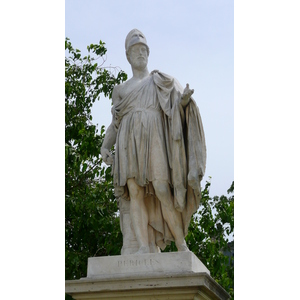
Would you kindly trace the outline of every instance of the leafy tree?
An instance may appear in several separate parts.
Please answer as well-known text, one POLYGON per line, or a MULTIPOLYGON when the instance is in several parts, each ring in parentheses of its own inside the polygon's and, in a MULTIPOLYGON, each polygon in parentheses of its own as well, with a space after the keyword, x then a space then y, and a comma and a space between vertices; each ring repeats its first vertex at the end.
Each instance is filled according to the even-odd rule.
MULTIPOLYGON (((229 240, 234 236, 234 182, 232 182, 231 186, 226 192, 231 196, 227 197, 223 195, 221 197, 215 196, 212 199, 209 194, 210 181, 207 181, 205 187, 202 191, 202 199, 201 204, 198 210, 194 215, 191 220, 186 241, 189 248, 201 261, 209 270, 211 275, 230 295, 232 300, 234 297, 234 267, 233 246, 234 242, 229 240)), ((164 252, 176 251, 176 247, 173 241, 170 246, 167 246, 164 252)))
POLYGON ((111 169, 103 167, 100 150, 104 137, 104 126, 99 134, 97 127, 92 122, 91 109, 94 102, 100 99, 101 92, 110 99, 114 85, 119 84, 127 79, 127 75, 120 70, 116 76, 104 66, 106 50, 105 45, 101 40, 98 44, 92 44, 87 47, 88 55, 83 57, 80 50, 73 48, 67 37, 65 43, 66 56, 65 61, 65 242, 65 263, 66 267, 65 274, 66 279, 78 279, 86 276, 88 257, 118 254, 122 244, 122 238, 119 228, 119 219, 117 213, 117 205, 113 193, 111 169))
POLYGON ((191 221, 188 234, 186 240, 190 250, 203 262, 209 270, 213 278, 234 298, 234 271, 233 248, 233 240, 230 243, 230 238, 233 238, 234 232, 234 181, 228 190, 229 198, 223 195, 220 197, 216 196, 212 198, 209 195, 210 182, 206 182, 205 188, 202 192, 202 200, 201 205, 197 213, 193 217, 191 221))

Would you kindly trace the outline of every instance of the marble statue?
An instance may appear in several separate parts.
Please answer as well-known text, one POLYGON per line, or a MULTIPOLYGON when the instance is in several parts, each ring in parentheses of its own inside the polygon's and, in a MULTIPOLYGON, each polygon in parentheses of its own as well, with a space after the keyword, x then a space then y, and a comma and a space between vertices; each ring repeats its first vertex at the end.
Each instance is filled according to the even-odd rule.
POLYGON ((188 83, 184 90, 175 78, 156 70, 149 73, 147 66, 149 54, 149 49, 144 33, 134 28, 126 37, 125 46, 127 59, 132 68, 133 75, 131 79, 114 87, 112 98, 113 103, 112 112, 112 121, 106 132, 101 151, 102 157, 105 163, 112 166, 115 194, 121 203, 121 227, 123 235, 123 243, 129 247, 135 242, 134 250, 123 249, 122 255, 134 253, 138 254, 159 252, 174 240, 178 251, 189 251, 185 241, 191 217, 198 209, 201 198, 201 191, 200 182, 204 175, 206 163, 206 149, 204 132, 198 107, 192 97, 194 90, 190 88, 188 83), (115 144, 115 157, 111 154, 110 150, 115 144), (123 217, 125 213, 127 209, 127 221, 123 217))

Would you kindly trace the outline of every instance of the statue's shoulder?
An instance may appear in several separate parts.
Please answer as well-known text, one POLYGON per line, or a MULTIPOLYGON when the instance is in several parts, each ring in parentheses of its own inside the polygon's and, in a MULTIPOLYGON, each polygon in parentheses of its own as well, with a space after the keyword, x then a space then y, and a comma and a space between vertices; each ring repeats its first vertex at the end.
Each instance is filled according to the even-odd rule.
POLYGON ((173 78, 172 76, 168 74, 163 72, 156 69, 152 70, 154 71, 151 71, 150 75, 154 75, 156 74, 163 77, 173 78))
POLYGON ((131 88, 132 82, 131 84, 132 79, 130 79, 122 83, 115 87, 116 88, 116 92, 118 95, 120 99, 122 99, 126 96, 128 92, 131 88))
POLYGON ((115 93, 119 93, 123 88, 124 90, 124 87, 127 82, 128 81, 124 82, 114 86, 113 92, 115 93))
POLYGON ((113 104, 115 104, 121 100, 126 92, 128 85, 129 80, 114 86, 113 92, 112 96, 113 104))
POLYGON ((176 78, 170 75, 163 72, 157 70, 153 70, 150 74, 153 76, 156 76, 156 82, 160 84, 162 84, 168 86, 168 87, 173 86, 175 90, 182 92, 183 90, 182 86, 176 78))
POLYGON ((157 78, 159 78, 165 81, 165 80, 168 81, 176 81, 178 82, 176 78, 169 74, 162 72, 158 70, 153 70, 153 71, 149 74, 153 76, 157 76, 157 78))

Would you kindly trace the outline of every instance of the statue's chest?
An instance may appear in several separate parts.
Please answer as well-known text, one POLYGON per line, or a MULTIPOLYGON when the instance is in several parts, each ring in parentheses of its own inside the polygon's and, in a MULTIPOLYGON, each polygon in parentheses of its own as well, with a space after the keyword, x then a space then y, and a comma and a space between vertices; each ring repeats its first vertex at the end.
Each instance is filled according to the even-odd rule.
POLYGON ((130 103, 135 106, 140 107, 156 106, 155 103, 157 102, 156 91, 154 86, 152 82, 148 82, 148 84, 145 82, 131 82, 133 83, 127 85, 123 87, 122 91, 120 91, 120 98, 121 102, 124 101, 130 103))
POLYGON ((138 91, 136 90, 140 87, 140 83, 136 82, 135 83, 131 83, 124 86, 120 92, 120 98, 123 99, 129 96, 131 95, 129 94, 134 94, 134 91, 138 91))

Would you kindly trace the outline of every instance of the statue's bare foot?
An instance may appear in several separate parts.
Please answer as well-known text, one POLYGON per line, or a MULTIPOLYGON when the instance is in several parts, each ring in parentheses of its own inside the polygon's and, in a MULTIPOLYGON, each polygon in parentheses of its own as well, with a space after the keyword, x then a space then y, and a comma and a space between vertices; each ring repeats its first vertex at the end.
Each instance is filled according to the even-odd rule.
POLYGON ((179 251, 190 251, 186 244, 185 240, 183 243, 177 244, 176 242, 176 246, 178 250, 179 251))
POLYGON ((141 246, 137 252, 134 254, 145 254, 150 253, 150 250, 148 246, 141 246))

